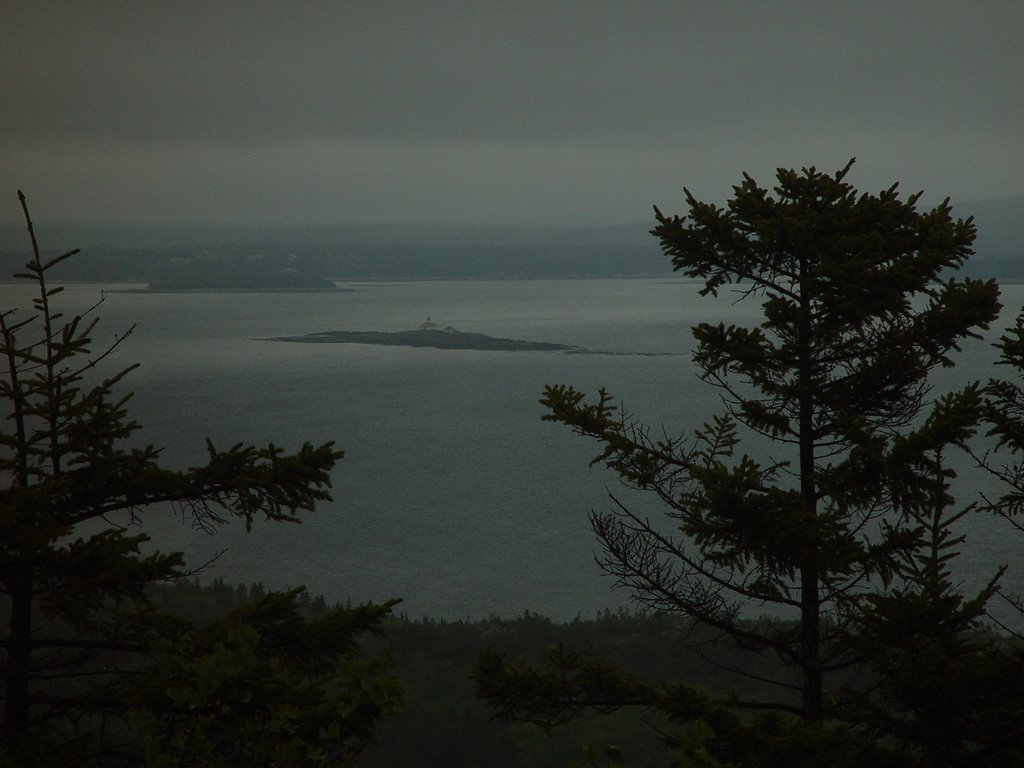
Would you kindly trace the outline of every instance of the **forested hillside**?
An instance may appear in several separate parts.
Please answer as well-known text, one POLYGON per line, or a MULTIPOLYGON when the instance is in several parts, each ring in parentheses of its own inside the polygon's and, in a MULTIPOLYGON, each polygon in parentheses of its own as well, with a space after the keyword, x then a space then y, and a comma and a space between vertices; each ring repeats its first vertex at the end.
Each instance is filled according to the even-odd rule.
MULTIPOLYGON (((478 621, 418 620, 399 615, 386 621, 380 643, 392 649, 397 679, 405 692, 402 715, 377 725, 376 743, 359 756, 362 768, 469 768, 484 764, 498 768, 564 768, 580 758, 582 747, 590 743, 599 753, 609 746, 621 748, 631 768, 663 766, 666 752, 659 735, 672 729, 664 719, 652 713, 622 711, 591 717, 546 730, 538 726, 495 719, 494 712, 476 696, 470 674, 480 653, 498 647, 520 661, 541 662, 557 648, 566 654, 596 654, 613 660, 641 680, 651 682, 679 675, 710 691, 756 693, 757 684, 720 668, 737 664, 741 656, 727 643, 702 644, 686 624, 676 618, 608 612, 562 624, 530 612, 513 619, 495 617, 478 621)), ((158 604, 200 625, 212 621, 267 593, 261 584, 231 585, 219 580, 209 583, 183 582, 153 591, 158 604)), ((321 597, 303 593, 298 602, 311 617, 323 614, 331 606, 321 597)))
MULTIPOLYGON (((77 242, 89 247, 86 255, 65 265, 63 275, 67 280, 151 283, 155 289, 179 290, 202 289, 264 290, 279 288, 310 290, 329 288, 332 281, 399 279, 515 279, 586 278, 669 274, 670 265, 649 233, 654 221, 620 226, 596 227, 462 227, 391 225, 319 227, 204 227, 150 228, 53 226, 53 242, 77 242)), ((964 267, 967 274, 1009 280, 1024 279, 1024 256, 1017 245, 1024 240, 1024 198, 1008 198, 957 205, 957 214, 976 216, 980 234, 976 246, 977 256, 964 267)), ((21 228, 0 225, 0 274, 8 274, 21 268, 27 255, 21 228)))

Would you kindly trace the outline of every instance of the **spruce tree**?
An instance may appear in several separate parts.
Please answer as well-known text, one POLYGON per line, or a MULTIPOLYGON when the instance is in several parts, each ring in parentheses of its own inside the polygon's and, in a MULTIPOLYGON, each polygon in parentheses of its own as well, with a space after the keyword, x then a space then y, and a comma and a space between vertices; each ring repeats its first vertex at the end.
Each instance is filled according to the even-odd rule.
MULTIPOLYGON (((994 449, 977 457, 979 462, 997 481, 999 492, 985 497, 985 509, 1004 519, 1017 530, 1024 531, 1024 427, 1024 386, 1020 383, 1024 373, 1024 312, 1015 317, 1015 323, 1001 335, 996 345, 1000 353, 999 364, 1015 373, 1014 378, 991 378, 985 388, 985 421, 988 426, 988 435, 996 440, 994 449)), ((1014 600, 1014 607, 1024 613, 1024 603, 1014 600)))
MULTIPOLYGON (((353 658, 354 637, 377 628, 391 604, 337 612, 313 628, 295 613, 294 595, 264 603, 226 628, 227 638, 244 638, 249 645, 220 641, 177 618, 162 614, 150 600, 149 586, 189 574, 181 554, 148 550, 142 526, 151 514, 181 514, 210 529, 234 517, 249 526, 258 519, 292 523, 330 497, 330 471, 342 455, 332 444, 304 445, 296 452, 237 444, 221 451, 208 442, 206 463, 180 472, 162 467, 157 447, 128 444, 138 425, 128 416, 129 395, 117 391, 134 365, 104 377, 99 372, 108 355, 130 335, 132 328, 98 353, 91 348, 98 306, 69 318, 57 308, 62 288, 52 284, 51 275, 75 250, 44 261, 23 194, 18 192, 33 250, 25 271, 14 276, 32 282, 38 291, 29 313, 7 308, 0 312, 0 393, 5 409, 0 435, 0 604, 7 619, 0 642, 3 687, 2 744, 7 757, 29 764, 77 764, 94 757, 106 764, 131 763, 143 754, 127 721, 129 708, 148 713, 150 738, 158 738, 157 724, 170 722, 166 713, 185 702, 184 713, 203 713, 197 694, 185 701, 180 678, 164 696, 172 702, 159 705, 160 678, 153 654, 179 659, 179 670, 211 666, 210 655, 231 656, 224 648, 237 647, 236 665, 255 664, 252 649, 267 675, 263 688, 292 679, 314 700, 353 658), (138 675, 146 679, 146 700, 136 700, 138 675)), ((368 725, 392 706, 382 699, 379 706, 361 697, 334 705, 335 717, 315 716, 314 741, 342 744, 350 735, 345 725, 357 722, 358 740, 365 740, 368 725), (344 720, 347 707, 361 707, 361 717, 344 720)), ((258 709, 258 694, 235 680, 232 695, 258 709)), ((230 679, 227 666, 217 673, 230 679)))
MULTIPOLYGON (((682 614, 756 657, 773 656, 776 671, 758 674, 758 683, 774 685, 775 696, 714 703, 686 688, 624 687, 619 694, 673 712, 681 722, 707 717, 741 743, 740 725, 729 713, 741 709, 787 713, 812 726, 840 715, 862 691, 850 686, 864 657, 854 642, 871 599, 908 580, 906 563, 931 544, 921 515, 937 493, 934 456, 961 444, 977 423, 981 404, 974 389, 946 401, 947 419, 927 418, 933 402, 931 373, 952 364, 960 343, 986 329, 1000 308, 996 283, 956 277, 956 271, 972 253, 975 228, 971 220, 953 219, 949 201, 919 211, 920 193, 901 199, 896 184, 876 194, 862 194, 846 181, 853 160, 835 174, 779 169, 771 191, 745 175, 724 208, 702 202, 686 191, 687 215, 664 215, 657 209, 655 234, 677 272, 702 283, 702 296, 730 289, 761 307, 761 322, 753 327, 706 323, 695 326, 693 362, 701 378, 720 392, 724 411, 694 431, 660 436, 629 418, 603 389, 594 400, 570 386, 552 385, 544 391, 545 416, 603 444, 595 463, 604 463, 629 487, 651 493, 663 503, 667 520, 653 520, 616 497, 612 511, 591 513, 591 523, 603 547, 598 563, 644 609, 682 614), (741 451, 752 436, 758 448, 741 451)), ((485 657, 476 672, 481 693, 506 713, 526 714, 538 699, 561 695, 578 707, 596 693, 576 671, 565 670, 566 691, 537 694, 500 655, 485 657)))

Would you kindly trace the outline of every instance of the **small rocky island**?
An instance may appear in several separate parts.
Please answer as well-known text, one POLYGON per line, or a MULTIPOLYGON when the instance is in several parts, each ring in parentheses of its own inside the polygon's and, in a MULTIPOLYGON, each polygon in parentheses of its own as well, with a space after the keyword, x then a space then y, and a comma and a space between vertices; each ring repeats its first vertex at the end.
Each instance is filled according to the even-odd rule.
POLYGON ((366 331, 328 331, 297 336, 269 338, 264 340, 309 343, 346 343, 470 350, 497 351, 579 351, 576 347, 558 343, 529 341, 492 337, 484 334, 463 332, 453 328, 439 329, 435 326, 406 331, 388 332, 366 331))

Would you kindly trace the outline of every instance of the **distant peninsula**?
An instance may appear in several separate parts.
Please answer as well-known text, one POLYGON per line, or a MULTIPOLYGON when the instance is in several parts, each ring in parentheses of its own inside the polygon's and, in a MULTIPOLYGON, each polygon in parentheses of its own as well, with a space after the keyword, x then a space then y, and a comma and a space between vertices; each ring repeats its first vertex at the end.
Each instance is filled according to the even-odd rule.
POLYGON ((268 338, 263 340, 308 343, 347 343, 428 348, 495 351, 556 351, 571 352, 580 350, 570 345, 547 342, 539 342, 492 337, 484 334, 463 332, 453 329, 421 328, 416 330, 389 332, 365 331, 329 331, 296 336, 268 338))

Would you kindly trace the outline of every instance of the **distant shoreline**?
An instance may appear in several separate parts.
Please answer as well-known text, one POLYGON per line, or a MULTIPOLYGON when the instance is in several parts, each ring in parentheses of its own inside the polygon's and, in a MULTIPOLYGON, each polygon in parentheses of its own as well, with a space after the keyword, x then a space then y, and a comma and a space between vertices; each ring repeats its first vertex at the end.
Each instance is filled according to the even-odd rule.
POLYGON ((235 287, 196 287, 192 288, 113 288, 105 289, 107 293, 136 294, 181 294, 204 293, 229 293, 233 294, 248 293, 262 294, 267 293, 336 293, 359 292, 359 289, 343 287, 319 288, 287 287, 275 288, 271 287, 259 288, 235 287))

